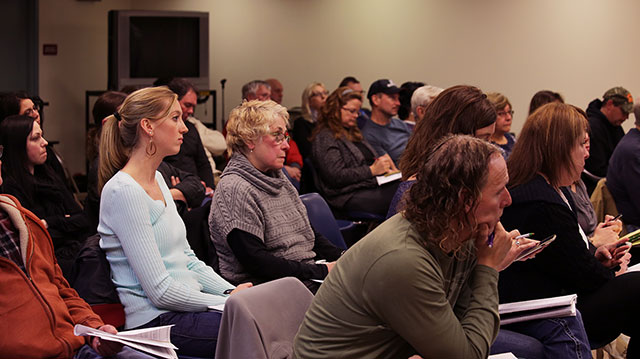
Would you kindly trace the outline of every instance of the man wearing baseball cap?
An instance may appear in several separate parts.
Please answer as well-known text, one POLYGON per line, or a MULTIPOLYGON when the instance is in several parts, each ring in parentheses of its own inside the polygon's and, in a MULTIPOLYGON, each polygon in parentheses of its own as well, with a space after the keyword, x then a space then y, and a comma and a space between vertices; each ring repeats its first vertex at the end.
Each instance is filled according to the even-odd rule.
POLYGON ((603 100, 596 99, 591 102, 586 111, 591 130, 590 138, 591 142, 590 152, 590 156, 585 163, 585 170, 589 173, 582 176, 590 194, 597 183, 597 177, 606 177, 609 160, 615 148, 624 135, 624 131, 620 125, 628 118, 629 113, 633 112, 633 98, 629 91, 622 87, 615 87, 606 91, 603 96, 603 100))
POLYGON ((365 139, 376 151, 379 156, 384 155, 386 152, 397 165, 398 161, 406 146, 411 133, 410 129, 404 122, 397 118, 394 118, 397 114, 400 105, 399 98, 400 89, 390 80, 382 79, 372 83, 367 94, 369 100, 372 108, 370 118, 365 124, 361 130, 365 139))

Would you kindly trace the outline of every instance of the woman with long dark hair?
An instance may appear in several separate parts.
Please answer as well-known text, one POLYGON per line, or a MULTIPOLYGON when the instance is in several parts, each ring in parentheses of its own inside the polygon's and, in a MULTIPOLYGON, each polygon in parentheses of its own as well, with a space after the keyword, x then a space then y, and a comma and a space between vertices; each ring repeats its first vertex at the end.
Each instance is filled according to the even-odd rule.
POLYGON ((4 147, 2 170, 5 178, 3 186, 4 193, 13 195, 28 209, 42 219, 52 238, 57 258, 65 276, 68 277, 75 256, 82 243, 90 233, 88 220, 80 205, 76 201, 65 185, 46 162, 48 154, 46 148, 48 143, 44 138, 39 124, 31 117, 24 115, 14 115, 6 118, 0 125, 0 142, 4 147))

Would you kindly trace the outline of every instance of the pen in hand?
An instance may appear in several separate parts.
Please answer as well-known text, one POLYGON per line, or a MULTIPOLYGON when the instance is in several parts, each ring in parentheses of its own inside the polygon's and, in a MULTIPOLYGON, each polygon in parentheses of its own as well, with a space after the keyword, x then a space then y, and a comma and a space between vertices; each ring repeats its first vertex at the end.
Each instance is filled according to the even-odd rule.
POLYGON ((495 231, 490 234, 489 233, 488 240, 488 247, 490 248, 494 247, 493 246, 495 235, 495 231))
POLYGON ((618 214, 618 215, 611 219, 605 222, 605 225, 609 225, 613 222, 621 218, 622 216, 622 214, 618 214))
POLYGON ((532 232, 524 234, 523 234, 515 237, 514 239, 516 240, 526 238, 528 238, 535 234, 532 232))

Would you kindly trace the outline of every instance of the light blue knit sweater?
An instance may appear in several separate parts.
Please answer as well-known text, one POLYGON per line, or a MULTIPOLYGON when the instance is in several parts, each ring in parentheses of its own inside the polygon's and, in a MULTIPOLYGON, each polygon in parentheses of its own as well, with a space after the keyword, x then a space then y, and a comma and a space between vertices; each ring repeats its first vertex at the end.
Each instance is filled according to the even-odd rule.
POLYGON ((171 311, 194 312, 205 311, 207 306, 223 303, 227 298, 222 293, 226 290, 234 287, 196 257, 187 242, 185 225, 179 216, 168 188, 159 172, 155 176, 164 197, 164 202, 152 199, 130 175, 120 171, 107 182, 102 191, 100 207, 100 220, 98 231, 101 237, 100 246, 105 251, 111 267, 112 279, 117 289, 121 301, 125 308, 126 320, 125 328, 133 328, 145 324, 161 314, 171 311))

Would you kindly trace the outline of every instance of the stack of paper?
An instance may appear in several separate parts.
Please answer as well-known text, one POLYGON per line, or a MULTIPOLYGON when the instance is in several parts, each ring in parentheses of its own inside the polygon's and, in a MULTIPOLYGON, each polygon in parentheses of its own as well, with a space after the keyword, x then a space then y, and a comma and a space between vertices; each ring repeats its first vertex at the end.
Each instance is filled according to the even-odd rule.
POLYGON ((402 173, 398 171, 394 172, 383 175, 377 176, 376 177, 377 182, 379 186, 380 186, 386 183, 401 179, 402 177, 402 173))
POLYGON ((499 305, 500 323, 502 325, 530 320, 539 319, 572 316, 576 316, 576 308, 577 294, 562 296, 510 303, 499 305))
POLYGON ((627 239, 628 242, 632 243, 633 246, 640 244, 640 229, 621 237, 627 239))
POLYGON ((170 330, 173 325, 126 331, 122 331, 117 334, 113 334, 79 324, 74 326, 74 334, 77 336, 95 336, 105 340, 117 342, 138 350, 163 358, 172 359, 178 359, 177 355, 174 349, 179 349, 170 342, 170 330))

